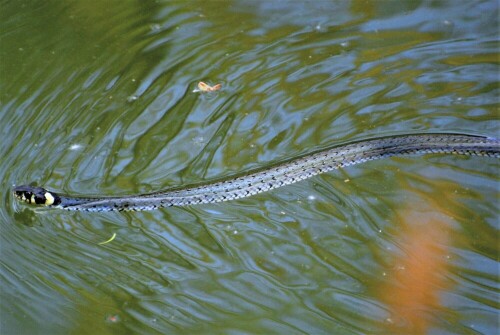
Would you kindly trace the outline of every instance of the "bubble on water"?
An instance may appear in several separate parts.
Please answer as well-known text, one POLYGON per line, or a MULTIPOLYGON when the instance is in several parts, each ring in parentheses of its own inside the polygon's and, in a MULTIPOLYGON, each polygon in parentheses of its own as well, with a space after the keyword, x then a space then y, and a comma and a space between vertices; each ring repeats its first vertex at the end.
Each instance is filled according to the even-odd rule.
POLYGON ((314 30, 317 32, 326 32, 326 30, 325 26, 320 23, 318 23, 314 26, 314 30))
POLYGON ((132 95, 128 97, 127 98, 127 102, 131 103, 132 102, 136 101, 138 98, 136 95, 132 95))
POLYGON ((160 24, 154 23, 156 24, 151 24, 150 26, 150 30, 153 32, 157 32, 161 30, 161 28, 160 24))
POLYGON ((192 137, 192 141, 194 145, 201 147, 205 145, 206 143, 206 141, 204 137, 202 136, 197 136, 193 138, 192 137))

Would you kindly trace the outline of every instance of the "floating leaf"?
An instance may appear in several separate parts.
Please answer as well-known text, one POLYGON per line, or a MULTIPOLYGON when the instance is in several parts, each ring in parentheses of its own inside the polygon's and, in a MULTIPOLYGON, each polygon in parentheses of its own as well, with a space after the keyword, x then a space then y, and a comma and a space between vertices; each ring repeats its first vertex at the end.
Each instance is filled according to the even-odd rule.
POLYGON ((210 85, 203 82, 199 82, 197 88, 192 92, 211 92, 215 91, 220 90, 222 86, 220 83, 213 86, 210 86, 210 85))
POLYGON ((103 245, 108 243, 114 240, 116 236, 116 233, 113 233, 112 237, 108 240, 103 242, 98 243, 99 245, 103 245))

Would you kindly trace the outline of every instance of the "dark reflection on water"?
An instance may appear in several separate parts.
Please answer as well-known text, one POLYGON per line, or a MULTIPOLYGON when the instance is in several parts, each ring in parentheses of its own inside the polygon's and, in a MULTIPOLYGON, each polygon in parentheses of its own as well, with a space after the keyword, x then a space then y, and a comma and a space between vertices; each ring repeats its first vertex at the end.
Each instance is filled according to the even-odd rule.
POLYGON ((197 182, 265 166, 279 159, 293 157, 327 145, 366 137, 418 131, 449 131, 499 136, 497 118, 498 73, 497 64, 498 4, 494 1, 471 2, 367 1, 334 2, 98 2, 78 1, 69 3, 47 2, 1 5, 0 130, 2 137, 0 174, 3 182, 0 245, 0 333, 9 334, 312 333, 316 334, 395 333, 497 333, 498 163, 494 159, 432 156, 381 161, 353 167, 255 197, 231 203, 137 213, 86 214, 55 211, 34 211, 14 202, 8 190, 15 184, 34 182, 56 190, 80 194, 129 194, 197 182), (221 91, 208 94, 192 93, 199 80, 224 85, 221 91), (99 245, 115 234, 115 240, 99 245), (418 299, 411 292, 424 292, 418 299))

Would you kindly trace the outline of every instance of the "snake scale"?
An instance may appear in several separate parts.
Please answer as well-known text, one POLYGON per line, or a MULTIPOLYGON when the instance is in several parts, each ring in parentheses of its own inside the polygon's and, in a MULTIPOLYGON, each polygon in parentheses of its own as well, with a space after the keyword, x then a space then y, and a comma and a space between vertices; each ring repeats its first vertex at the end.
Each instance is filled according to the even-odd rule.
POLYGON ((494 138, 463 134, 429 133, 427 134, 411 134, 374 138, 335 146, 296 158, 281 162, 265 168, 221 180, 198 185, 175 188, 153 193, 127 196, 88 197, 64 195, 39 187, 26 185, 14 187, 13 192, 15 198, 32 205, 40 205, 68 210, 90 211, 94 212, 134 210, 151 210, 164 207, 214 203, 247 197, 301 181, 319 174, 368 161, 395 156, 405 156, 427 154, 454 154, 482 156, 500 158, 500 140, 494 138))

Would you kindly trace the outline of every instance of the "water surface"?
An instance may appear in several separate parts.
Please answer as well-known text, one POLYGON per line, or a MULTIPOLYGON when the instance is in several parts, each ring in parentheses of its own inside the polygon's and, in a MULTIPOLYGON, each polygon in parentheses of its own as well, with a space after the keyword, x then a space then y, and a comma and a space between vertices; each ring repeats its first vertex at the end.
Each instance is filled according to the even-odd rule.
POLYGON ((498 5, 496 1, 376 1, 303 2, 293 1, 161 2, 36 1, 31 3, 3 2, 0 14, 0 109, 2 204, 0 208, 0 333, 5 334, 300 334, 473 333, 492 334, 498 332, 498 162, 494 159, 431 155, 415 158, 396 158, 350 167, 265 194, 233 202, 136 213, 74 213, 54 210, 40 212, 16 203, 9 192, 13 185, 34 183, 60 192, 85 195, 117 195, 147 192, 229 176, 342 142, 412 132, 461 132, 498 137, 498 5), (192 93, 199 81, 222 84, 223 90, 208 94, 192 93), (116 239, 100 245, 115 233, 116 239))

